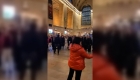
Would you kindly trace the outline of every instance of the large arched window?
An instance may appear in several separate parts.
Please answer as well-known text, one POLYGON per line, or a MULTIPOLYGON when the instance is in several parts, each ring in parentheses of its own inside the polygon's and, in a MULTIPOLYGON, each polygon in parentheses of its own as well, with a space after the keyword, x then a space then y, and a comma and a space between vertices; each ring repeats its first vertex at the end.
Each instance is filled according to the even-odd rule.
POLYGON ((82 22, 81 20, 82 25, 91 25, 91 7, 89 6, 84 6, 82 10, 82 22))

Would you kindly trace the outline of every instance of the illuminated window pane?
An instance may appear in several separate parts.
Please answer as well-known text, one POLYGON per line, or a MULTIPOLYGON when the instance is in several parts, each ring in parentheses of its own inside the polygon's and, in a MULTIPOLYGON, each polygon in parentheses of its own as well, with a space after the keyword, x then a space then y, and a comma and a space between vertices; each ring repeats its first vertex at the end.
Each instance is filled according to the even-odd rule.
POLYGON ((82 25, 91 25, 91 7, 89 6, 84 6, 82 12, 82 25))

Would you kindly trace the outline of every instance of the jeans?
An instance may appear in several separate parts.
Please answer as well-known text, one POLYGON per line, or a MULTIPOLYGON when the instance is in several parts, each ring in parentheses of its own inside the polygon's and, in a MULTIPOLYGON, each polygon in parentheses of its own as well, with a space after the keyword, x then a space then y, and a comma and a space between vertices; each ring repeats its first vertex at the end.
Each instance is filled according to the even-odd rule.
POLYGON ((82 70, 75 70, 71 68, 70 67, 69 74, 67 80, 72 80, 74 72, 75 71, 76 72, 75 76, 75 80, 80 80, 81 76, 82 70))

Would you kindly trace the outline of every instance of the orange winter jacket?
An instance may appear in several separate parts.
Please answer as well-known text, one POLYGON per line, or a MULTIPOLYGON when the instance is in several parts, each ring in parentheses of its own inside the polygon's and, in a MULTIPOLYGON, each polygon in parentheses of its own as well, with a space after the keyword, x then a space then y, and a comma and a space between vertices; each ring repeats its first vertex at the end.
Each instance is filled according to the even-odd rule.
POLYGON ((110 64, 105 58, 98 55, 93 54, 93 80, 122 80, 121 77, 117 72, 113 66, 113 65, 110 64))
POLYGON ((93 57, 93 55, 86 54, 88 53, 85 51, 83 47, 77 44, 72 44, 70 47, 70 57, 68 61, 68 63, 69 67, 75 70, 83 70, 85 67, 85 63, 84 59, 87 58, 89 59, 93 57))

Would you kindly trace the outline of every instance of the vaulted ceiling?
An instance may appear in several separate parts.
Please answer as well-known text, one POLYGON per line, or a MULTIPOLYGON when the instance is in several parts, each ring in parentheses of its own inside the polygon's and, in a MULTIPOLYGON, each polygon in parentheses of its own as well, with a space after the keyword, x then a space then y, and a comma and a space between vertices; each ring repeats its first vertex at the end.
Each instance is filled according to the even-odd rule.
MULTIPOLYGON (((92 1, 94 0, 72 0, 72 4, 79 10, 82 10, 82 7, 88 5, 90 5, 92 8, 92 1)), ((59 8, 59 4, 61 4, 59 0, 53 0, 53 6, 56 10, 57 9, 59 8)))
POLYGON ((92 8, 92 1, 94 0, 73 0, 73 4, 77 9, 81 10, 83 6, 90 5, 92 8))

